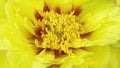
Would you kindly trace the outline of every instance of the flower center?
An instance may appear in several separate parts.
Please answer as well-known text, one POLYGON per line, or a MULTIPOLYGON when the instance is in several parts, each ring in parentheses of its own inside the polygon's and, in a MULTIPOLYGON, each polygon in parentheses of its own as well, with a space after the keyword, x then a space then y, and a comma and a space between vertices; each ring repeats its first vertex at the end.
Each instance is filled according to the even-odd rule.
POLYGON ((62 51, 66 54, 70 54, 68 55, 72 54, 72 52, 71 48, 77 48, 73 46, 74 41, 78 39, 80 39, 80 35, 83 30, 82 26, 81 28, 82 25, 78 22, 77 21, 77 16, 74 15, 74 12, 69 13, 71 14, 67 14, 61 13, 61 14, 54 12, 56 11, 51 10, 50 12, 44 12, 43 16, 39 16, 41 19, 40 24, 36 27, 35 31, 37 38, 36 40, 35 38, 35 44, 36 46, 41 48, 46 49, 56 50, 60 52, 62 51))

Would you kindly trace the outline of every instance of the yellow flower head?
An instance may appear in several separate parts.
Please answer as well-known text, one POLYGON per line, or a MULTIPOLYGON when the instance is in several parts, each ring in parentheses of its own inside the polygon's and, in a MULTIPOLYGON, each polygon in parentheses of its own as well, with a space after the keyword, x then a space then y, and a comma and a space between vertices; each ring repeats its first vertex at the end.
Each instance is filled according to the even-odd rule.
POLYGON ((116 59, 108 60, 119 54, 119 49, 115 47, 119 44, 120 34, 120 13, 119 1, 107 0, 98 0, 94 1, 88 0, 56 0, 35 0, 37 1, 29 0, 9 0, 7 1, 0 1, 4 3, 3 4, 0 9, 5 9, 1 12, 7 15, 2 15, 0 21, 0 25, 3 21, 3 17, 5 21, 5 24, 1 25, 0 30, 1 31, 0 36, 0 44, 1 49, 6 50, 0 52, 8 55, 5 58, 6 62, 10 64, 9 65, 8 67, 17 68, 108 68, 106 67, 118 68, 120 67, 119 63, 116 59), (116 65, 115 65, 111 63, 112 61, 116 61, 116 65), (112 54, 115 53, 117 54, 112 54))

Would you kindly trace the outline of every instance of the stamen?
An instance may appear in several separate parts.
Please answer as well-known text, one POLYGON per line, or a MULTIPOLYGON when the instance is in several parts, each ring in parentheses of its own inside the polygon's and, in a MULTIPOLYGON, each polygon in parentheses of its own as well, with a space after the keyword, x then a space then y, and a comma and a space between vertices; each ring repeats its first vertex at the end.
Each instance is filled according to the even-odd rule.
MULTIPOLYGON (((72 50, 68 48, 72 47, 73 41, 77 39, 80 39, 80 34, 82 30, 82 25, 78 22, 77 22, 76 18, 77 16, 75 15, 79 14, 80 10, 79 12, 79 9, 76 9, 74 13, 72 12, 69 14, 62 14, 59 7, 56 7, 55 11, 52 10, 49 12, 44 12, 44 16, 41 22, 40 24, 39 22, 39 26, 35 29, 36 36, 37 34, 37 39, 39 39, 43 41, 39 43, 41 44, 37 46, 39 47, 39 46, 41 47, 48 50, 54 50, 55 58, 57 58, 61 56, 62 54, 62 53, 70 55, 72 55, 72 50)), ((47 7, 46 9, 45 7, 45 11, 47 10, 48 11, 47 7)))

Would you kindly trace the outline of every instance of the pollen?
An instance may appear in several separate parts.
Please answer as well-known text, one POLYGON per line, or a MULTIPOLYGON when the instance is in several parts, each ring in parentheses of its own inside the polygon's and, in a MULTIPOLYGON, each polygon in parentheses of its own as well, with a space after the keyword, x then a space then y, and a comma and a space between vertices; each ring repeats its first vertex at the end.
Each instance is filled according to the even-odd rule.
POLYGON ((44 49, 49 49, 57 51, 56 50, 59 52, 64 52, 66 54, 71 55, 72 53, 71 47, 72 48, 73 46, 72 45, 74 40, 79 39, 80 39, 80 35, 83 30, 82 25, 78 22, 77 21, 77 16, 74 15, 74 12, 72 12, 69 14, 62 13, 60 14, 52 10, 49 12, 44 12, 42 19, 42 20, 39 21, 39 25, 35 28, 37 28, 36 35, 38 36, 38 40, 37 38, 35 41, 36 46, 44 49), (39 40, 39 38, 42 39, 43 40, 39 40))

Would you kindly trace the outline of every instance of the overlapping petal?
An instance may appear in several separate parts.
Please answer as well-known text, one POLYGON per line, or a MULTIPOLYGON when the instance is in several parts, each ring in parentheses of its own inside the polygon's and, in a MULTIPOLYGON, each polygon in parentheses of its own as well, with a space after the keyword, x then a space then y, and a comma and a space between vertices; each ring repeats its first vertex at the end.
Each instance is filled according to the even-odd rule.
POLYGON ((105 17, 103 21, 104 21, 104 22, 103 26, 102 24, 100 28, 94 31, 91 35, 89 39, 93 40, 95 43, 96 44, 100 45, 104 45, 113 43, 117 42, 120 38, 119 39, 120 33, 120 25, 119 20, 120 22, 119 17, 120 19, 120 15, 119 11, 120 13, 120 8, 118 7, 113 7, 109 12, 107 16, 105 17))
MULTIPOLYGON (((120 40, 120 13, 119 0, 116 1, 116 3, 112 0, 98 0, 94 1, 88 0, 75 0, 77 1, 71 0, 42 0, 35 0, 37 1, 29 0, 6 0, 4 1, 0 1, 1 2, 0 9, 0 20, 0 59, 3 58, 4 63, 0 62, 0 66, 4 68, 10 68, 8 67, 17 68, 48 68, 76 68, 80 67, 81 68, 118 68, 120 67, 119 52, 119 44, 118 40, 120 40), (36 27, 40 26, 45 24, 41 24, 39 23, 43 23, 42 20, 45 15, 45 13, 50 13, 50 11, 56 12, 59 15, 70 14, 70 13, 77 17, 75 20, 77 20, 77 23, 81 24, 83 31, 81 31, 80 39, 73 39, 72 41, 72 45, 68 46, 71 48, 62 47, 67 51, 72 52, 69 56, 66 52, 64 53, 61 52, 61 54, 57 55, 55 51, 57 51, 49 48, 39 48, 42 47, 39 42, 40 38, 39 39, 35 32, 36 27), (8 63, 8 66, 4 66, 7 65, 8 63), (103 46, 98 46, 101 45, 103 46)), ((58 49, 57 53, 60 51, 58 49)))

